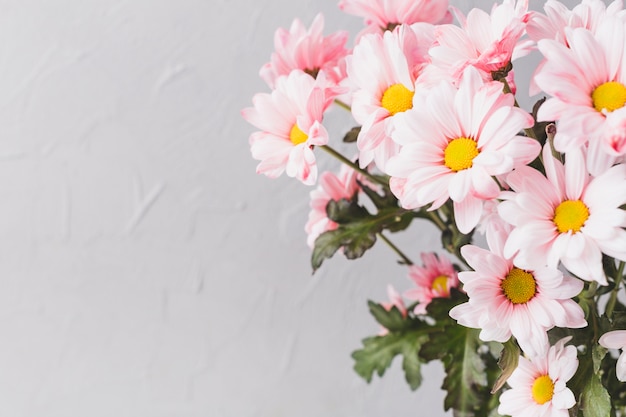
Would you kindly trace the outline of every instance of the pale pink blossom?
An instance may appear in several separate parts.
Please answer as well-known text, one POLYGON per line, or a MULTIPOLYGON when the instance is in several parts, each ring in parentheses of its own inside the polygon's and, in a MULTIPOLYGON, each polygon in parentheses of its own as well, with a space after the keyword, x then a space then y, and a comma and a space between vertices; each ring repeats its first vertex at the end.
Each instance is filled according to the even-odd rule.
POLYGON ((514 192, 503 193, 502 197, 506 199, 498 207, 500 215, 514 227, 506 243, 504 251, 505 256, 514 257, 516 264, 523 268, 530 268, 546 265, 556 268, 560 260, 567 269, 582 279, 606 285, 607 281, 602 266, 602 253, 626 262, 626 212, 620 208, 626 201, 626 165, 616 165, 597 177, 591 177, 585 168, 584 157, 580 152, 568 153, 565 165, 551 156, 549 146, 545 145, 543 155, 546 176, 531 167, 521 167, 509 175, 507 180, 514 192))
POLYGON ((617 361, 616 368, 616 375, 619 380, 626 383, 626 330, 617 330, 615 331, 607 332, 600 337, 599 342, 600 345, 608 349, 621 349, 622 351, 617 361))
POLYGON ((347 13, 365 18, 366 29, 361 33, 379 33, 385 30, 391 30, 400 25, 405 24, 411 24, 422 22, 433 24, 450 23, 452 20, 452 16, 448 9, 448 0, 340 0, 339 5, 340 9, 347 13))
POLYGON ((461 247, 461 254, 474 271, 459 272, 459 279, 463 284, 463 288, 468 295, 469 301, 450 309, 450 316, 463 326, 481 329, 480 338, 485 341, 506 342, 512 335, 516 338, 523 351, 533 355, 541 352, 548 343, 547 331, 554 327, 580 328, 587 325, 582 308, 570 298, 579 294, 583 287, 583 282, 573 277, 565 276, 556 268, 541 267, 530 270, 520 268, 514 261, 503 254, 503 248, 506 237, 505 233, 491 233, 487 235, 488 250, 471 245, 461 247))
POLYGON ((626 148, 619 140, 615 142, 615 131, 621 127, 626 119, 626 65, 622 62, 626 56, 626 31, 623 21, 616 19, 604 19, 603 24, 597 29, 595 34, 584 28, 565 28, 565 36, 568 47, 557 41, 545 39, 538 42, 538 46, 545 58, 545 63, 535 76, 535 82, 544 92, 552 96, 539 108, 538 119, 545 121, 557 120, 557 132, 553 142, 557 151, 565 153, 588 146, 587 163, 589 171, 594 175, 598 175, 616 162, 616 157, 626 154, 626 148))
MULTIPOLYGON (((473 66, 479 70, 484 80, 491 80, 493 72, 505 70, 513 60, 526 55, 530 52, 534 42, 519 40, 524 35, 526 24, 529 18, 528 5, 528 0, 504 0, 502 4, 495 4, 489 15, 481 9, 473 8, 465 18, 460 12, 456 13, 461 23, 461 28, 454 25, 440 25, 435 30, 435 44, 429 52, 433 64, 424 70, 424 76, 425 82, 432 83, 444 79, 457 83, 460 79, 466 67, 473 66)), ((507 79, 514 88, 513 77, 511 73, 507 79)))
POLYGON ((387 160, 398 152, 399 146, 390 138, 396 117, 412 107, 416 80, 422 67, 428 58, 426 53, 432 39, 432 25, 419 24, 412 27, 404 25, 393 31, 388 31, 383 34, 372 34, 364 36, 355 47, 352 55, 347 58, 347 69, 349 81, 354 88, 352 100, 352 113, 356 121, 362 125, 357 141, 360 166, 364 167, 375 161, 377 167, 384 172, 387 160))
POLYGON ((511 388, 501 395, 498 413, 515 417, 569 417, 569 410, 577 403, 573 393, 566 384, 574 375, 578 368, 577 348, 573 346, 564 346, 570 338, 566 338, 559 341, 544 354, 529 358, 520 355, 517 367, 507 381, 511 388))
POLYGON ((532 126, 533 120, 529 114, 514 106, 514 96, 502 93, 502 84, 498 82, 484 82, 475 67, 467 67, 458 88, 448 82, 443 81, 430 89, 419 89, 414 96, 414 109, 398 115, 393 140, 402 146, 398 155, 390 159, 387 165, 387 171, 392 177, 390 184, 392 190, 405 208, 413 209, 431 204, 430 210, 436 210, 449 199, 453 201, 456 224, 461 232, 468 233, 477 225, 483 212, 483 202, 497 197, 501 191, 493 176, 502 175, 535 159, 540 151, 539 142, 517 134, 524 128, 532 126))
POLYGON ((447 258, 438 256, 434 253, 422 253, 421 256, 423 266, 413 265, 409 266, 409 277, 415 285, 415 287, 405 291, 403 295, 408 300, 419 302, 414 309, 414 314, 426 314, 426 308, 433 298, 446 298, 450 297, 450 289, 458 287, 459 283, 457 273, 452 264, 447 258))
MULTIPOLYGON (((402 297, 395 289, 390 283, 387 287, 387 293, 389 302, 384 302, 380 304, 388 311, 395 307, 401 313, 402 317, 406 318, 408 313, 406 306, 402 297)), ((388 329, 383 327, 379 333, 382 336, 388 334, 388 329)))
POLYGON ((314 248, 314 243, 318 236, 324 232, 337 229, 338 224, 328 218, 326 208, 330 200, 338 201, 342 199, 351 200, 355 198, 360 188, 357 182, 358 175, 355 170, 343 164, 338 175, 328 171, 326 171, 320 175, 318 188, 310 192, 310 206, 311 208, 305 228, 307 235, 307 243, 310 248, 314 248))
POLYGON ((345 76, 345 68, 341 64, 348 52, 345 45, 349 35, 347 31, 339 31, 327 36, 323 36, 324 19, 322 14, 318 14, 308 30, 299 19, 294 19, 289 31, 281 27, 275 32, 274 41, 275 50, 272 54, 270 62, 266 63, 260 70, 260 76, 270 87, 274 89, 278 77, 288 75, 292 70, 299 69, 314 77, 323 71, 327 80, 338 84, 345 76))
POLYGON ((527 34, 533 41, 537 42, 542 39, 552 39, 567 46, 568 43, 565 32, 565 27, 574 28, 586 28, 594 34, 601 28, 606 18, 616 17, 626 23, 626 12, 623 8, 623 0, 615 0, 607 6, 603 0, 583 0, 570 11, 565 4, 555 0, 547 0, 543 6, 545 14, 535 11, 530 11, 530 18, 526 27, 527 34))
POLYGON ((336 91, 327 87, 328 85, 323 76, 314 79, 300 70, 294 70, 287 76, 278 78, 276 89, 269 94, 265 93, 256 94, 253 98, 254 107, 243 109, 242 116, 250 123, 260 130, 251 134, 249 141, 253 158, 261 161, 257 167, 257 173, 263 174, 274 179, 285 172, 289 177, 293 177, 308 185, 315 184, 317 177, 317 167, 313 147, 327 144, 329 135, 321 123, 325 110, 332 104, 336 91))

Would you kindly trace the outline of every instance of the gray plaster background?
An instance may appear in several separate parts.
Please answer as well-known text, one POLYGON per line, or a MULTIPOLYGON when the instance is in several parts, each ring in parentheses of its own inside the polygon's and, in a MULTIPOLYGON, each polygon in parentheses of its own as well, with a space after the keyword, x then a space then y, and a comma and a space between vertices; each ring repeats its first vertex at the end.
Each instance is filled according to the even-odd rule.
MULTIPOLYGON (((0 367, 0 417, 328 417, 442 416, 441 365, 425 366, 425 385, 415 393, 406 386, 397 362, 385 378, 368 385, 353 372, 350 353, 379 328, 367 313, 366 299, 385 300, 387 282, 402 290, 409 286, 405 268, 396 265, 393 253, 381 244, 356 263, 337 256, 312 277, 303 227, 307 217, 309 188, 285 177, 273 181, 255 174, 246 139, 253 129, 240 118, 240 109, 249 105, 253 94, 267 89, 256 73, 272 52, 274 30, 299 16, 308 26, 319 10, 326 14, 326 33, 347 27, 354 35, 361 29, 361 19, 340 13, 334 0, 0 0, 0 367)), ((419 224, 394 240, 416 259, 420 251, 439 247, 437 233, 427 225, 419 224)), ((326 118, 336 139, 354 123, 338 109, 326 118)), ((465 12, 474 5, 489 8, 492 1, 455 1, 465 12)), ((325 155, 319 155, 321 166, 335 166, 325 155)))

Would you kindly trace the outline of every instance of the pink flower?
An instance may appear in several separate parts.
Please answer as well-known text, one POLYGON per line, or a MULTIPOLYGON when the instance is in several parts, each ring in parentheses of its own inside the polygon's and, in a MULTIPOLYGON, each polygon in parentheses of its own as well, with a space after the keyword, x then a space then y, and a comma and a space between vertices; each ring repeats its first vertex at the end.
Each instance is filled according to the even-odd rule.
POLYGON ((585 167, 584 158, 580 152, 569 152, 565 166, 552 157, 549 146, 544 146, 543 159, 547 177, 529 167, 519 168, 508 176, 507 181, 515 193, 503 193, 503 198, 508 199, 499 205, 499 214, 514 227, 504 247, 504 255, 515 259, 516 264, 523 268, 532 268, 546 265, 556 268, 560 260, 568 270, 585 280, 598 282, 602 285, 608 284, 602 266, 602 253, 621 260, 626 260, 626 212, 619 207, 626 203, 626 165, 617 165, 594 179, 589 176, 585 167))
MULTIPOLYGON (((473 66, 479 70, 483 79, 487 81, 492 79, 492 72, 504 70, 511 61, 528 54, 534 42, 530 41, 519 41, 525 32, 526 23, 529 19, 528 6, 528 0, 519 1, 511 0, 505 0, 502 4, 494 6, 490 15, 484 11, 476 8, 471 10, 466 18, 458 11, 457 16, 461 22, 462 28, 452 25, 440 25, 435 30, 436 43, 429 52, 432 58, 432 65, 425 69, 424 74, 425 81, 430 83, 443 79, 458 83, 466 67, 473 66)), ((513 76, 508 81, 513 82, 513 76)))
MULTIPOLYGON (((395 289, 392 285, 387 285, 387 291, 389 302, 385 302, 380 304, 389 312, 394 306, 398 309, 403 317, 406 318, 408 313, 405 305, 403 300, 401 296, 395 289)), ((388 334, 388 329, 383 327, 379 333, 382 336, 388 334)))
POLYGON ((574 376, 578 367, 577 351, 574 346, 564 346, 569 338, 565 338, 554 344, 545 354, 528 359, 520 355, 518 366, 506 382, 512 387, 501 395, 498 413, 515 417, 569 417, 568 410, 576 404, 576 400, 572 392, 565 384, 574 376))
POLYGON ((605 18, 595 34, 583 28, 565 28, 565 36, 568 47, 559 42, 546 39, 539 41, 538 47, 546 59, 545 64, 535 76, 535 82, 543 91, 552 96, 539 108, 538 119, 546 121, 558 120, 558 127, 554 142, 555 148, 560 152, 568 152, 588 146, 587 167, 594 176, 599 174, 615 163, 616 157, 626 153, 626 147, 615 144, 615 126, 622 126, 626 118, 626 66, 622 63, 626 55, 626 31, 622 20, 605 18))
POLYGON ((283 28, 276 29, 274 40, 275 52, 271 55, 271 60, 260 69, 260 77, 272 88, 274 88, 278 77, 285 75, 296 69, 302 70, 315 78, 321 72, 325 73, 326 79, 337 84, 346 76, 341 69, 341 62, 349 52, 344 48, 349 35, 347 31, 340 31, 326 37, 322 36, 324 25, 324 19, 322 14, 318 14, 315 18, 308 31, 299 19, 294 20, 289 31, 283 28))
POLYGON ((326 144, 328 140, 328 133, 321 123, 324 112, 333 101, 335 90, 328 88, 323 76, 314 79, 302 71, 295 70, 287 76, 278 78, 276 89, 270 94, 262 93, 256 94, 253 98, 254 107, 243 109, 242 116, 250 123, 259 129, 250 136, 250 145, 253 158, 261 161, 257 167, 257 173, 261 173, 271 178, 276 178, 284 172, 308 185, 314 184, 317 178, 317 169, 313 146, 326 144))
POLYGON ((552 39, 567 46, 568 42, 566 38, 565 27, 576 28, 585 28, 595 34, 598 29, 602 26, 605 18, 610 17, 616 17, 626 22, 626 11, 623 10, 623 0, 618 0, 614 1, 608 6, 601 0, 584 0, 570 11, 562 2, 554 0, 548 0, 544 5, 545 15, 539 12, 531 11, 529 20, 526 29, 529 36, 533 41, 537 42, 542 39, 552 39))
POLYGON ((540 151, 540 146, 535 140, 517 135, 520 130, 533 124, 532 116, 515 106, 512 94, 502 94, 502 84, 498 82, 484 82, 476 69, 469 67, 465 72, 458 88, 445 81, 428 90, 421 89, 416 92, 414 99, 414 109, 399 115, 392 138, 402 146, 397 156, 390 159, 387 165, 387 171, 392 177, 390 186, 404 208, 412 209, 431 204, 431 210, 437 209, 450 198, 454 203, 455 220, 460 231, 467 234, 478 224, 483 210, 483 201, 493 199, 499 195, 500 189, 493 176, 504 174, 533 160, 540 151))
POLYGON ((347 13, 363 17, 367 26, 365 33, 379 33, 384 30, 393 29, 397 26, 403 24, 411 24, 421 22, 435 24, 448 23, 452 21, 452 16, 448 10, 448 0, 340 0, 339 5, 340 9, 347 13))
POLYGON ((374 160, 378 168, 384 171, 387 160, 397 153, 398 146, 390 137, 396 117, 413 106, 414 82, 427 58, 426 53, 432 38, 432 26, 424 24, 415 27, 401 26, 393 31, 388 31, 383 34, 371 34, 363 37, 354 49, 352 56, 347 58, 347 69, 349 81, 354 87, 352 106, 352 113, 356 121, 363 126, 356 142, 360 152, 359 159, 361 167, 366 167, 374 160))
POLYGON ((310 206, 311 208, 305 230, 308 235, 307 240, 307 245, 313 249, 316 238, 323 232, 336 229, 338 224, 327 218, 326 207, 331 200, 337 201, 343 199, 351 200, 355 197, 360 188, 357 182, 358 175, 356 171, 346 165, 342 165, 339 175, 326 171, 320 175, 319 185, 315 190, 310 192, 310 206))
POLYGON ((529 354, 539 354, 548 343, 547 331, 556 326, 572 328, 579 328, 587 325, 582 308, 570 298, 579 294, 584 284, 579 280, 562 274, 558 269, 543 267, 530 270, 523 269, 503 254, 503 247, 506 235, 502 233, 492 233, 487 235, 489 251, 469 244, 461 248, 461 254, 475 271, 459 272, 459 280, 464 284, 463 288, 469 296, 469 301, 450 309, 450 316, 464 326, 481 329, 480 338, 485 341, 506 342, 513 335, 517 340, 523 351, 529 354))
POLYGON ((447 258, 440 258, 434 253, 422 253, 421 256, 423 267, 413 265, 409 267, 409 277, 414 283, 416 287, 408 290, 404 292, 404 297, 410 300, 419 302, 414 309, 414 314, 426 314, 426 308, 433 298, 449 298, 451 288, 457 288, 459 284, 457 273, 452 264, 447 258))
POLYGON ((622 349, 622 353, 620 355, 616 365, 616 375, 619 380, 626 383, 626 330, 617 330, 615 331, 607 332, 600 337, 599 342, 600 345, 608 349, 622 349))

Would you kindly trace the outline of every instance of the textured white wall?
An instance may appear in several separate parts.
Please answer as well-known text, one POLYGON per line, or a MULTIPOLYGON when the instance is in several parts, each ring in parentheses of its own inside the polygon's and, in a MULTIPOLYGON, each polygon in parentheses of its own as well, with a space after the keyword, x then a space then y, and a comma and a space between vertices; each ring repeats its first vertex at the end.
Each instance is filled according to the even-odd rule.
MULTIPOLYGON (((308 24, 319 10, 327 15, 327 32, 347 27, 355 34, 360 28, 360 19, 339 13, 335 0, 0 0, 0 269, 0 417, 201 417, 442 416, 441 366, 425 367, 426 384, 416 393, 409 392, 397 363, 387 376, 368 385, 353 372, 350 352, 360 346, 360 339, 379 331, 366 309, 366 299, 384 300, 388 281, 402 289, 409 287, 405 269, 394 264, 396 257, 384 246, 377 247, 358 262, 348 262, 337 256, 312 277, 303 227, 308 211, 308 188, 287 177, 272 181, 255 174, 246 139, 253 129, 240 118, 239 111, 250 104, 253 93, 266 90, 256 71, 270 56, 274 30, 298 16, 308 24)), ((427 226, 394 239, 415 258, 420 250, 438 247, 438 236, 427 226)), ((328 118, 336 139, 353 123, 338 110, 328 118)), ((491 2, 460 2, 464 8, 491 2)), ((323 167, 335 164, 321 155, 323 167)))

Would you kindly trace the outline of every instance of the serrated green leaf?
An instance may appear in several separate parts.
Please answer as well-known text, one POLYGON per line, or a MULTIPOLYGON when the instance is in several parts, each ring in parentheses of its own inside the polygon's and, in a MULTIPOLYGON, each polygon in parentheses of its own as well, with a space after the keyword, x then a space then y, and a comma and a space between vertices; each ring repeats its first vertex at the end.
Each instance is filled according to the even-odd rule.
POLYGON ((405 319, 399 309, 395 306, 388 310, 383 307, 383 306, 372 301, 368 301, 368 306, 371 314, 380 325, 390 331, 399 331, 404 330, 411 326, 411 322, 407 319, 405 319))
POLYGON ((344 224, 352 222, 356 220, 368 218, 370 214, 366 209, 353 200, 343 199, 338 200, 329 200, 326 207, 326 214, 329 219, 339 224, 344 224))
MULTIPOLYGON (((403 360, 402 367, 404 371, 406 380, 412 390, 418 389, 422 382, 421 367, 421 362, 418 353, 420 344, 405 344, 405 348, 403 352, 404 359, 403 360)), ((423 339, 427 341, 427 338, 423 339)))
POLYGON ((417 353, 424 341, 428 338, 423 329, 404 332, 390 332, 385 335, 370 337, 363 340, 363 348, 353 352, 352 357, 355 361, 354 370, 369 383, 375 373, 382 377, 390 366, 394 358, 399 355, 404 355, 403 367, 405 370, 405 376, 410 386, 417 388, 421 380, 419 358, 417 353), (414 361, 416 357, 418 364, 414 361))
POLYGON ((510 338, 509 341, 505 343, 498 362, 498 366, 502 371, 495 383, 491 391, 492 395, 493 394, 500 390, 517 367, 519 362, 520 350, 516 343, 510 338))
POLYGON ((584 417, 608 417, 611 413, 611 399, 607 391, 602 384, 598 375, 593 373, 582 391, 580 408, 582 411, 584 417))
POLYGON ((428 360, 439 359, 443 362, 446 374, 442 388, 446 390, 447 394, 444 401, 444 408, 447 412, 451 408, 460 413, 472 413, 480 407, 483 400, 480 389, 485 387, 487 383, 487 377, 485 371, 485 366, 478 352, 480 342, 478 338, 479 331, 455 324, 444 327, 444 331, 432 334, 429 343, 423 346, 420 352, 420 356, 428 360))

